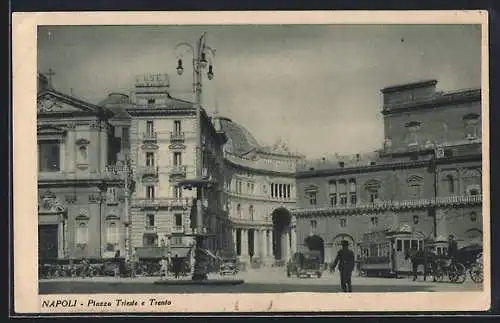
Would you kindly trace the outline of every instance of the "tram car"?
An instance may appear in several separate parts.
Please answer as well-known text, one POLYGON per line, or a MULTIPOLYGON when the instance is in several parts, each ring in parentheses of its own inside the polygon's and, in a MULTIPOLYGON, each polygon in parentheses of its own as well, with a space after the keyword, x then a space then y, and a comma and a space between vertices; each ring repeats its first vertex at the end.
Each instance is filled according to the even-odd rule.
POLYGON ((358 245, 358 249, 360 254, 358 267, 361 274, 368 276, 398 277, 401 274, 410 273, 412 269, 410 260, 405 259, 406 252, 412 249, 424 249, 424 236, 419 233, 413 232, 409 226, 404 225, 396 230, 389 229, 366 233, 363 236, 362 240, 358 245))

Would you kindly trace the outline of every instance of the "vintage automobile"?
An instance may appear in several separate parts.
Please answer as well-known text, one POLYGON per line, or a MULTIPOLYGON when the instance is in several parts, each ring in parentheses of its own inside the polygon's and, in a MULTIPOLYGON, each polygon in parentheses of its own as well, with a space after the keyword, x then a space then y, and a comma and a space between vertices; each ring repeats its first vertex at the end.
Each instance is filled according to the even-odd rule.
POLYGON ((318 251, 306 251, 304 252, 298 252, 294 254, 291 260, 287 264, 287 277, 295 276, 300 277, 307 277, 309 278, 315 276, 319 278, 322 276, 321 253, 318 251))
POLYGON ((221 263, 219 273, 221 276, 226 275, 236 275, 238 272, 238 268, 236 259, 231 259, 233 258, 229 259, 223 259, 221 263))

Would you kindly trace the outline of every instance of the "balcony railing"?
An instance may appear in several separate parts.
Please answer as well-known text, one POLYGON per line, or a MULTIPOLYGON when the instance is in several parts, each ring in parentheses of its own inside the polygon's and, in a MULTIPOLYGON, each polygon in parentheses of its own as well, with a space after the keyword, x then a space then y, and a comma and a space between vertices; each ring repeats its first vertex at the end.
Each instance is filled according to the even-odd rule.
POLYGON ((143 133, 143 142, 156 142, 157 140, 157 132, 147 132, 143 133))
POLYGON ((85 173, 62 171, 54 172, 39 172, 37 177, 39 181, 74 180, 123 180, 125 175, 123 169, 114 165, 106 166, 105 170, 99 173, 93 173, 89 172, 85 173))
POLYGON ((152 199, 144 198, 140 198, 132 200, 132 205, 135 205, 141 207, 189 207, 191 202, 188 198, 184 199, 166 198, 150 198, 152 199))
POLYGON ((185 230, 184 226, 173 226, 171 230, 173 234, 174 233, 184 233, 185 231, 185 230))
POLYGON ((154 166, 143 166, 141 170, 141 174, 144 176, 158 176, 158 167, 154 166))
POLYGON ((431 199, 424 199, 395 201, 388 200, 380 201, 376 201, 372 203, 368 203, 351 205, 340 205, 332 207, 322 208, 312 208, 292 209, 292 213, 297 216, 305 216, 321 214, 335 214, 358 213, 388 210, 415 209, 431 207, 461 206, 468 205, 476 205, 482 203, 482 195, 463 195, 461 196, 455 196, 439 197, 431 199))
POLYGON ((171 168, 170 173, 171 176, 184 177, 186 176, 187 168, 187 166, 185 165, 176 165, 171 168))
POLYGON ((157 231, 157 227, 155 226, 146 225, 145 228, 145 233, 156 233, 157 231))
POLYGON ((184 141, 185 139, 185 132, 177 131, 170 133, 170 140, 173 141, 184 141))

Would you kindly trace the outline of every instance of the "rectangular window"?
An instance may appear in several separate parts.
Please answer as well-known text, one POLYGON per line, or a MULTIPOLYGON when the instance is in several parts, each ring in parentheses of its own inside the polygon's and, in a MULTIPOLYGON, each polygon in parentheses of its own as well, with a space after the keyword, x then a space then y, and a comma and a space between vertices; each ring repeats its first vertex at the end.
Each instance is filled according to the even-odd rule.
POLYGON ((353 206, 354 205, 357 203, 357 196, 355 192, 354 193, 350 193, 350 202, 353 206))
POLYGON ((378 192, 371 192, 370 191, 369 196, 370 203, 373 203, 377 201, 378 199, 378 192))
POLYGON ((271 183, 271 197, 274 198, 274 183, 271 183))
POLYGON ((117 201, 117 192, 115 187, 109 187, 107 190, 107 202, 110 203, 117 201))
POLYGON ((347 194, 345 193, 340 193, 340 204, 342 205, 346 205, 347 203, 347 194))
POLYGON ((309 194, 309 201, 310 205, 316 205, 317 203, 317 198, 316 200, 317 194, 318 193, 312 192, 310 193, 309 194))
POLYGON ((109 223, 107 228, 106 229, 106 239, 108 244, 118 244, 119 240, 119 228, 116 223, 112 222, 113 223, 109 223))
POLYGON ((312 220, 310 221, 311 229, 316 229, 317 227, 317 222, 316 220, 312 220))
POLYGON ((183 225, 183 221, 182 214, 178 213, 174 215, 175 219, 175 226, 180 227, 183 225))
POLYGON ((151 185, 148 185, 146 188, 146 197, 149 199, 154 199, 155 197, 155 187, 151 185))
POLYGON ((418 249, 418 240, 411 240, 411 249, 418 249))
POLYGON ((147 121, 146 127, 146 131, 148 135, 152 136, 154 132, 154 122, 152 121, 147 121))
POLYGON ((341 228, 345 228, 347 225, 347 219, 340 219, 340 226, 341 228))
POLYGON ((398 251, 402 251, 402 242, 401 240, 397 240, 396 243, 397 252, 398 251))
POLYGON ((77 228, 76 234, 75 241, 77 244, 84 244, 88 243, 88 227, 87 223, 80 223, 77 228))
POLYGON ((405 239, 404 241, 403 239, 403 243, 404 251, 410 250, 410 240, 405 239))
POLYGON ((417 184, 412 184, 414 185, 410 185, 409 190, 410 188, 410 198, 415 199, 416 199, 420 198, 421 194, 421 185, 417 184))
POLYGON ((179 120, 174 120, 174 134, 179 135, 181 132, 181 121, 179 120))
POLYGON ((331 193, 330 196, 330 205, 333 207, 337 205, 337 195, 333 193, 331 193))
POLYGON ((146 214, 146 226, 150 227, 154 227, 155 225, 155 215, 153 214, 146 214))
POLYGON ((154 161, 155 157, 153 152, 146 152, 146 166, 149 167, 154 167, 154 161))
POLYGON ((174 236, 173 238, 172 236, 172 244, 175 245, 183 245, 183 237, 174 236))
POLYGON ((122 138, 121 136, 122 142, 122 147, 127 148, 129 147, 130 143, 130 137, 129 128, 127 127, 122 127, 122 138))
POLYGON ((149 98, 148 101, 149 106, 150 105, 155 104, 155 99, 153 98, 149 98))
POLYGON ((143 242, 144 246, 148 247, 152 247, 157 246, 157 236, 155 235, 150 234, 146 234, 145 233, 143 242))
POLYGON ((182 164, 182 153, 180 152, 174 152, 174 166, 181 166, 182 164))
POLYGON ((55 141, 45 141, 43 142, 39 142, 38 146, 39 146, 38 154, 39 164, 39 171, 44 172, 55 172, 60 171, 60 146, 59 142, 55 141))

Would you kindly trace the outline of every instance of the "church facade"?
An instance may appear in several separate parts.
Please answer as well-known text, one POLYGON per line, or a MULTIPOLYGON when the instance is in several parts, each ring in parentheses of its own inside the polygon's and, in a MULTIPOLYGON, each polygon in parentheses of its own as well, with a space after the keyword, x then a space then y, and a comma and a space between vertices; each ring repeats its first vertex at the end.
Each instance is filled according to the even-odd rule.
POLYGON ((359 253, 356 247, 365 233, 402 227, 409 228, 424 241, 445 242, 449 234, 453 234, 460 244, 482 243, 482 167, 481 112, 481 93, 479 89, 474 89, 444 93, 436 91, 437 80, 420 82, 389 87, 382 90, 385 142, 383 148, 372 153, 343 156, 326 157, 319 160, 307 160, 298 165, 296 174, 297 196, 297 207, 291 212, 297 219, 297 248, 308 249, 307 237, 315 237, 320 243, 315 247, 324 253, 324 262, 331 262, 340 246, 340 241, 348 240, 355 251, 359 253))

